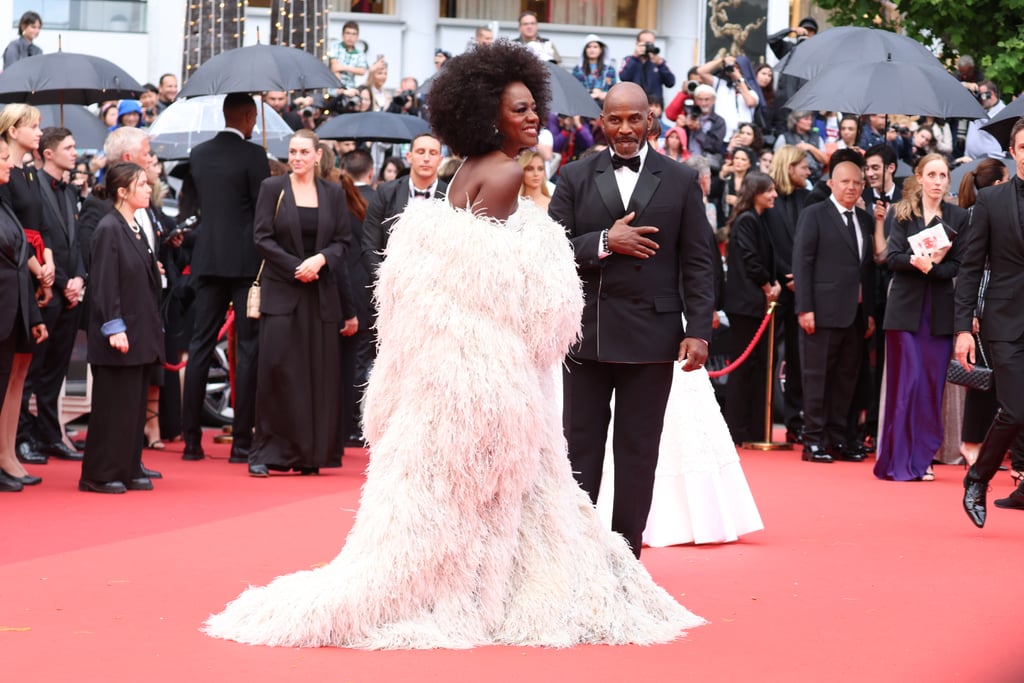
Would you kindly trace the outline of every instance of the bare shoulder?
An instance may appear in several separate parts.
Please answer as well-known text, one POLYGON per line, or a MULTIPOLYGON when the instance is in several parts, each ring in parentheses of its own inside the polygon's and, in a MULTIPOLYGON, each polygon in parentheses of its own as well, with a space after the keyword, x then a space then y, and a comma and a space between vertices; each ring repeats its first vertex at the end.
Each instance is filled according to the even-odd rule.
POLYGON ((522 170, 517 161, 500 152, 496 152, 485 155, 466 159, 448 190, 449 201, 454 206, 461 207, 470 206, 477 213, 503 220, 514 212, 518 199, 518 195, 522 182, 522 170))

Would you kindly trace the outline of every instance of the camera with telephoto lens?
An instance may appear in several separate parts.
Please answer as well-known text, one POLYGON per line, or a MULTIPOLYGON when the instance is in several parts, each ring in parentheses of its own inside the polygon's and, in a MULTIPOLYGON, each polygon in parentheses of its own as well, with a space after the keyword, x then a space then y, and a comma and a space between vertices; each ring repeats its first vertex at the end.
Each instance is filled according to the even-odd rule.
POLYGON ((302 117, 307 118, 312 118, 315 114, 315 110, 312 106, 308 106, 301 109, 300 113, 302 117))
POLYGON ((342 94, 334 97, 325 96, 325 108, 332 113, 337 114, 351 113, 359 111, 362 101, 360 95, 353 95, 351 96, 342 94))
POLYGON ((700 81, 694 80, 688 80, 685 86, 686 92, 692 95, 700 84, 700 81))
POLYGON ((652 42, 647 42, 644 44, 645 50, 645 55, 649 56, 652 55, 656 55, 660 54, 660 49, 652 42))
POLYGON ((700 106, 696 105, 695 101, 688 98, 684 100, 683 105, 688 118, 695 119, 699 119, 702 113, 700 106))
POLYGON ((416 95, 415 90, 408 89, 393 96, 393 102, 400 107, 405 107, 406 105, 415 101, 416 95))

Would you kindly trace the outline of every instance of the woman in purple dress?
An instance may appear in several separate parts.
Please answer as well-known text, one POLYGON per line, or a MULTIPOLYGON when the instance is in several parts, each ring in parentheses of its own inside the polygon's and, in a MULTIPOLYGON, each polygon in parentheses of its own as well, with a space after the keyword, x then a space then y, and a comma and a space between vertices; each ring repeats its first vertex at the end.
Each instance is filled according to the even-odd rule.
POLYGON ((942 399, 946 368, 952 352, 954 279, 959 268, 962 245, 956 236, 967 223, 967 211, 943 201, 949 189, 949 163, 942 155, 934 153, 923 157, 915 169, 916 191, 907 194, 893 208, 895 220, 888 242, 887 263, 893 275, 883 327, 886 335, 886 376, 884 420, 878 444, 878 458, 873 471, 878 478, 899 481, 932 480, 931 462, 943 440, 942 399), (923 231, 937 227, 952 244, 937 248, 921 245, 923 231))

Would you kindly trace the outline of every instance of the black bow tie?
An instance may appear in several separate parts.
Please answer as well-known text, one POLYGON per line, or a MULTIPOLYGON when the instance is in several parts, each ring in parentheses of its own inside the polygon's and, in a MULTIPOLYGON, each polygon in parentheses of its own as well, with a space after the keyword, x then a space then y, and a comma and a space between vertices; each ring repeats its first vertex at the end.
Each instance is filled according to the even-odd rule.
POLYGON ((50 185, 51 183, 51 189, 55 191, 62 191, 66 189, 68 185, 66 182, 59 180, 51 178, 50 185))
POLYGON ((634 173, 639 173, 641 165, 641 160, 639 156, 635 156, 630 158, 624 158, 618 155, 612 154, 612 165, 613 169, 618 169, 624 166, 630 168, 634 173))
POLYGON ((429 199, 431 194, 429 190, 413 190, 414 197, 420 197, 429 199))

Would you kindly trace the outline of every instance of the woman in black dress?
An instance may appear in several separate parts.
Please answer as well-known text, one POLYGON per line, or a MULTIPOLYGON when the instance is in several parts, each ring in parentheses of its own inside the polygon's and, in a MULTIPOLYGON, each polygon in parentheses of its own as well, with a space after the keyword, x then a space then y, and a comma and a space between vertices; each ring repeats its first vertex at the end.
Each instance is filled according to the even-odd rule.
MULTIPOLYGON (((754 336, 765 314, 768 303, 777 300, 781 289, 775 271, 775 257, 768 229, 763 218, 764 211, 774 206, 776 191, 771 177, 758 172, 750 172, 746 177, 740 191, 730 225, 724 309, 730 321, 730 357, 735 360, 742 354, 754 336)), ((765 382, 769 339, 765 335, 756 346, 748 359, 731 373, 727 386, 727 395, 724 415, 734 442, 759 441, 764 438, 765 382)))
POLYGON ((343 188, 318 177, 319 139, 309 130, 296 131, 289 142, 289 174, 264 180, 257 202, 254 229, 256 245, 265 260, 261 276, 260 343, 256 405, 256 429, 248 466, 250 476, 265 477, 272 470, 316 474, 321 467, 339 466, 338 449, 341 390, 338 381, 340 370, 340 324, 344 318, 336 279, 352 236, 343 188))
POLYGON ((141 460, 148 390, 154 366, 164 362, 164 338, 160 304, 161 280, 156 256, 135 217, 135 211, 150 206, 151 189, 145 169, 133 163, 121 162, 109 167, 105 175, 105 195, 114 202, 114 208, 98 224, 92 236, 90 282, 90 312, 88 324, 88 359, 93 371, 93 400, 79 489, 99 493, 123 493, 127 490, 151 490, 151 480, 143 475, 141 460))

